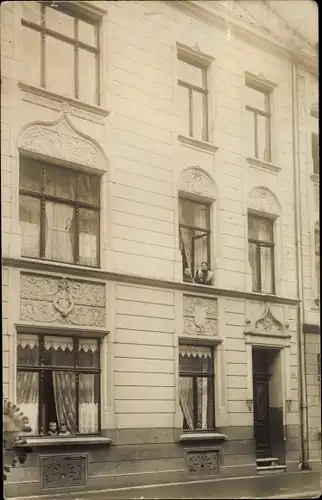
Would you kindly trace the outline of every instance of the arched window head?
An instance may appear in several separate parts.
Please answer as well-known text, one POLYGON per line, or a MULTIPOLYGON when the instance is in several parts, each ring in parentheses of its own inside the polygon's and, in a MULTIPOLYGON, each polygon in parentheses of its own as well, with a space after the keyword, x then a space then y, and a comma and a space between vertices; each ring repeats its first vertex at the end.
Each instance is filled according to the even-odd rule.
POLYGON ((179 244, 182 257, 183 275, 183 281, 192 283, 194 282, 207 285, 212 285, 212 274, 210 270, 211 264, 211 225, 210 210, 211 204, 216 198, 216 192, 213 181, 208 174, 198 167, 185 169, 180 177, 178 185, 179 197, 179 244))

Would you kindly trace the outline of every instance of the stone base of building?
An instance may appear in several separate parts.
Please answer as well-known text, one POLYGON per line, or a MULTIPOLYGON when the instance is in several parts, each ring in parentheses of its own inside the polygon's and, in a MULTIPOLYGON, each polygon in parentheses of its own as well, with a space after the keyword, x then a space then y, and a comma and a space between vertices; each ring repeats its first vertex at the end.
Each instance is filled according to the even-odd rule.
MULTIPOLYGON (((5 498, 39 495, 47 495, 71 492, 78 492, 105 489, 191 481, 205 481, 213 479, 255 476, 257 471, 256 462, 256 453, 252 427, 230 427, 217 430, 217 436, 210 439, 197 439, 180 441, 181 429, 135 429, 117 430, 110 433, 114 444, 57 445, 33 447, 33 452, 29 455, 26 465, 17 467, 10 472, 5 487, 5 498), (221 438, 224 434, 228 439, 221 438)), ((291 461, 288 465, 288 457, 286 456, 287 471, 297 470, 298 463, 291 461)))

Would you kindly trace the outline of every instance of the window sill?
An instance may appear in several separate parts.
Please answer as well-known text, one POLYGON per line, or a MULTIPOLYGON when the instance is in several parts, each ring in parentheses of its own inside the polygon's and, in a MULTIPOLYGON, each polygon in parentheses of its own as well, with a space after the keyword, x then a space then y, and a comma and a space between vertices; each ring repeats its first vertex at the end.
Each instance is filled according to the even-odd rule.
POLYGON ((104 118, 109 115, 109 111, 99 106, 86 103, 74 98, 68 97, 55 93, 43 88, 36 87, 19 82, 19 86, 23 93, 23 100, 29 102, 63 112, 70 113, 78 117, 99 123, 103 123, 104 118))
POLYGON ((181 442, 202 441, 222 441, 227 440, 227 435, 221 433, 211 432, 207 433, 201 432, 194 432, 192 433, 184 433, 180 436, 179 441, 181 442))
POLYGON ((55 446, 81 445, 97 445, 101 444, 110 445, 113 441, 109 438, 98 436, 83 436, 81 437, 24 437, 24 442, 19 442, 15 443, 15 447, 23 448, 24 447, 32 447, 55 446))
POLYGON ((197 149, 208 152, 212 153, 216 153, 216 152, 219 148, 208 142, 199 140, 191 137, 182 135, 178 135, 178 138, 180 142, 186 145, 191 146, 197 149))
POLYGON ((311 177, 312 181, 319 184, 319 174, 314 173, 314 174, 311 175, 311 177))
POLYGON ((270 162, 264 161, 257 158, 248 157, 247 160, 250 165, 253 166, 257 167, 263 170, 268 170, 276 173, 280 171, 281 169, 281 167, 277 165, 270 162))

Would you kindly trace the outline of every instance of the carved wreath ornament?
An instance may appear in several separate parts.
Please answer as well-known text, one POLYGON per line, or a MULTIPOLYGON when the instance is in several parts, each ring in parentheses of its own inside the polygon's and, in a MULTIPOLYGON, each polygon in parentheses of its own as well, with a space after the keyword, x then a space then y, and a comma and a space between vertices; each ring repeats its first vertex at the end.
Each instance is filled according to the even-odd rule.
POLYGON ((61 278, 58 284, 58 294, 57 298, 53 302, 54 307, 64 318, 68 316, 68 314, 72 311, 74 307, 74 303, 72 299, 69 287, 69 281, 65 278, 61 278))

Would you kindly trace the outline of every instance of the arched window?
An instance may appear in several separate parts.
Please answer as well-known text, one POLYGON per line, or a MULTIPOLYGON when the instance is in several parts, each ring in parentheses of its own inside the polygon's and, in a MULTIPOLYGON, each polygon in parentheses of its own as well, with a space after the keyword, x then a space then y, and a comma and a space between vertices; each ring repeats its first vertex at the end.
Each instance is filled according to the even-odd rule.
POLYGON ((279 204, 274 195, 266 187, 258 187, 252 190, 248 198, 247 209, 248 207, 248 257, 252 278, 252 291, 261 293, 276 294, 276 278, 277 274, 276 265, 276 259, 277 255, 275 250, 276 238, 276 222, 279 218, 280 210, 279 204))
POLYGON ((212 285, 212 274, 210 270, 212 257, 211 252, 212 227, 211 222, 211 206, 216 197, 216 191, 212 180, 207 173, 197 167, 185 169, 180 177, 178 189, 179 193, 179 242, 182 259, 183 273, 183 281, 188 282, 194 282, 207 285, 212 285), (201 272, 201 268, 204 268, 204 273, 201 272))

